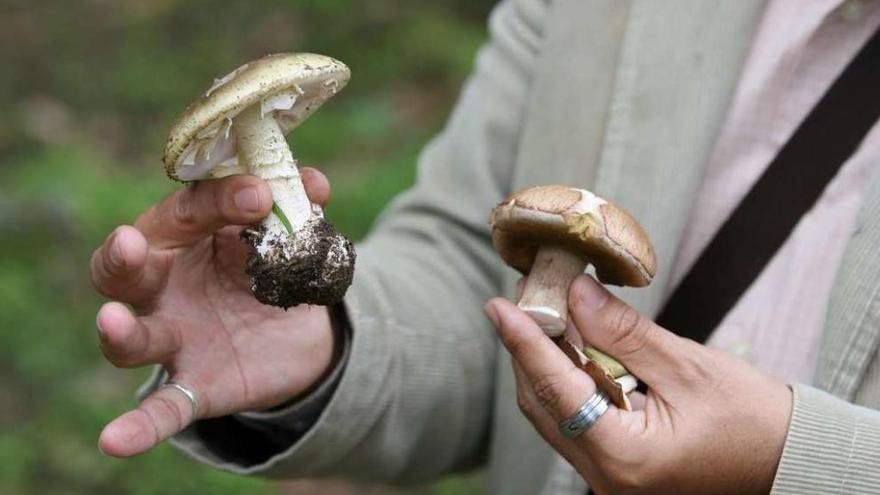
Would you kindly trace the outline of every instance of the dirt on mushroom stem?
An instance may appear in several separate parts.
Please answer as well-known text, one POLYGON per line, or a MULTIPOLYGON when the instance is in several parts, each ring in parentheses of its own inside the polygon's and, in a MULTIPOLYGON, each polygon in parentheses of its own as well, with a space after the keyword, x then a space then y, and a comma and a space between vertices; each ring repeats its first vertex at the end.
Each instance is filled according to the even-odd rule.
POLYGON ((252 292, 259 302, 286 309, 301 304, 309 304, 329 306, 340 302, 353 280, 356 253, 350 240, 338 233, 323 218, 315 216, 310 219, 295 235, 268 239, 269 248, 262 255, 256 247, 262 244, 267 231, 264 225, 246 228, 241 233, 241 238, 252 248, 246 264, 246 273, 250 276, 252 292))

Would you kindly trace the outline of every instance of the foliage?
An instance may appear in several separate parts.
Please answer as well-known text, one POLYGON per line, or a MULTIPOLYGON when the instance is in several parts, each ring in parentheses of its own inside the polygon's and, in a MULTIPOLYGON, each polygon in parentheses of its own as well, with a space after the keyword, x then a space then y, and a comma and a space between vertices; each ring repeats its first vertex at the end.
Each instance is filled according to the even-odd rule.
MULTIPOLYGON (((274 491, 269 482, 225 474, 186 460, 167 445, 134 460, 114 460, 101 456, 95 445, 102 424, 133 404, 133 391, 146 373, 116 370, 104 362, 95 343, 94 314, 101 300, 90 287, 87 266, 91 252, 116 224, 131 222, 139 212, 177 186, 166 179, 158 161, 171 120, 215 78, 252 58, 278 51, 313 51, 336 56, 352 67, 351 85, 294 134, 292 146, 304 164, 318 164, 334 184, 334 199, 327 213, 341 231, 360 238, 388 199, 413 181, 415 158, 421 145, 439 128, 485 34, 483 25, 490 1, 438 0, 433 2, 316 0, 287 1, 159 0, 0 0, 0 102, 5 111, 0 114, 0 391, 0 494, 265 494, 274 491)), ((467 481, 451 480, 425 490, 429 493, 477 493, 467 481)))

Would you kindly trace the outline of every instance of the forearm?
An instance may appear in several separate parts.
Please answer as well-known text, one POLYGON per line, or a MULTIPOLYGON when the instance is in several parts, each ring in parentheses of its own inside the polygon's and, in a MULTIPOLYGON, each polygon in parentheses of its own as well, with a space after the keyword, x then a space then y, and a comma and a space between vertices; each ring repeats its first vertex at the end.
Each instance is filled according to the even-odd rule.
POLYGON ((338 387, 314 426, 286 447, 252 462, 241 462, 232 452, 225 456, 209 455, 207 438, 181 436, 178 440, 188 452, 216 466, 237 472, 279 477, 320 476, 335 475, 397 483, 420 481, 478 462, 486 445, 494 385, 496 340, 480 308, 485 300, 499 292, 502 266, 492 250, 486 218, 493 205, 507 194, 534 60, 540 44, 541 25, 546 5, 543 0, 514 0, 501 3, 491 21, 492 42, 481 51, 476 68, 445 131, 428 146, 420 158, 418 184, 389 208, 368 240, 358 247, 358 266, 345 304, 352 330, 351 352, 338 387))

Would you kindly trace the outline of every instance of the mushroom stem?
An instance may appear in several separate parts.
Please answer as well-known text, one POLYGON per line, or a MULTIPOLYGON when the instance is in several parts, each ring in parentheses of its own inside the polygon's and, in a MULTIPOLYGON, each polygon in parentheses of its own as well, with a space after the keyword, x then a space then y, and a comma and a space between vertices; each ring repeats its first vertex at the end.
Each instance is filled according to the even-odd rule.
POLYGON ((241 112, 233 121, 239 160, 252 174, 264 179, 272 190, 274 201, 273 211, 263 222, 267 235, 265 241, 293 234, 301 229, 313 214, 313 207, 307 195, 293 156, 282 131, 271 112, 264 115, 258 103, 241 112))
POLYGON ((579 274, 583 273, 587 265, 585 260, 561 246, 555 245, 546 245, 539 248, 518 305, 525 312, 542 328, 547 335, 553 337, 561 335, 565 331, 568 313, 567 303, 570 284, 579 274))
POLYGON ((635 388, 636 381, 625 367, 613 358, 591 347, 580 349, 562 337, 566 328, 568 317, 568 293, 572 281, 585 270, 588 262, 562 246, 556 245, 545 245, 538 249, 518 306, 532 318, 560 347, 577 366, 587 371, 601 389, 617 398, 615 403, 629 410, 630 406, 625 394, 635 388))

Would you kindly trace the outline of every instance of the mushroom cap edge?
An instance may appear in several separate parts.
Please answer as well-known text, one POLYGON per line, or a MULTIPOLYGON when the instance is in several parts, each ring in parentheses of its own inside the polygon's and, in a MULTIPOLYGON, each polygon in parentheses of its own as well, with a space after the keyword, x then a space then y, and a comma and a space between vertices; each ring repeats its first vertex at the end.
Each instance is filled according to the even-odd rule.
POLYGON ((312 53, 276 53, 246 63, 219 79, 178 117, 172 126, 164 149, 163 162, 169 178, 180 180, 176 170, 179 158, 198 135, 222 119, 232 118, 245 109, 277 93, 297 87, 306 87, 305 92, 309 97, 305 108, 291 108, 301 111, 293 118, 283 120, 282 129, 285 134, 297 126, 316 110, 328 99, 345 87, 350 78, 350 70, 345 64, 331 57, 312 53), (320 88, 328 86, 329 91, 321 91, 314 94, 309 93, 316 85, 320 88))
POLYGON ((512 194, 496 206, 491 215, 492 240, 497 252, 507 264, 524 274, 529 273, 540 244, 558 243, 580 254, 595 267, 597 276, 601 282, 615 285, 641 287, 650 284, 656 272, 656 257, 653 246, 641 226, 626 211, 586 190, 571 188, 567 186, 552 185, 528 188, 512 194))

